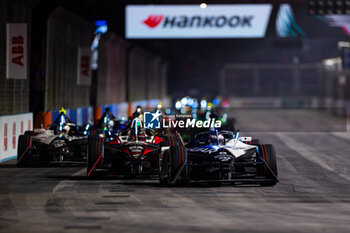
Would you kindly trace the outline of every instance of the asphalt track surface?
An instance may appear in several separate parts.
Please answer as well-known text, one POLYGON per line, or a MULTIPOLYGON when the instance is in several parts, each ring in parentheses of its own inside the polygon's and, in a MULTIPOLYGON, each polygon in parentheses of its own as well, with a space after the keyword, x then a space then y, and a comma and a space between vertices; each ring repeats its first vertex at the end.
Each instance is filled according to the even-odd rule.
POLYGON ((278 155, 278 163, 280 183, 273 187, 243 186, 222 186, 218 187, 196 186, 167 188, 161 187, 155 179, 139 179, 127 180, 112 178, 100 180, 87 180, 85 167, 75 167, 17 168, 12 161, 0 165, 0 232, 133 232, 137 233, 142 232, 256 232, 350 232, 350 133, 255 133, 265 143, 275 144, 278 155))

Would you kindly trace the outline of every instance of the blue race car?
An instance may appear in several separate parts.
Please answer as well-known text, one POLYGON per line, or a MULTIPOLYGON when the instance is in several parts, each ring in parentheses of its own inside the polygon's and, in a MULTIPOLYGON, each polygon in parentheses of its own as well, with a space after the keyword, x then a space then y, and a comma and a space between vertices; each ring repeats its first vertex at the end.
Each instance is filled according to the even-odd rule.
POLYGON ((235 133, 228 131, 203 132, 196 135, 190 143, 184 145, 182 141, 178 140, 170 146, 162 146, 159 161, 159 179, 161 184, 168 185, 182 184, 190 182, 219 183, 232 183, 236 184, 255 183, 265 186, 270 186, 274 185, 278 182, 277 169, 276 152, 273 145, 267 144, 260 144, 259 141, 250 137, 239 137, 239 130, 235 133))

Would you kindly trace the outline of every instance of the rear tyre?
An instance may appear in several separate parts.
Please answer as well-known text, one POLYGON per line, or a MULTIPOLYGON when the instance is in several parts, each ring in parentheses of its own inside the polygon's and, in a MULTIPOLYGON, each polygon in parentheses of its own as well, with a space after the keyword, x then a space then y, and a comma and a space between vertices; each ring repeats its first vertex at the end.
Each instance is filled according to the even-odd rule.
POLYGON ((103 137, 101 137, 97 134, 93 135, 88 136, 88 146, 87 155, 88 159, 87 174, 89 178, 97 177, 99 175, 97 171, 95 170, 102 164, 102 160, 104 149, 103 137))
POLYGON ((98 129, 99 130, 94 129, 90 131, 90 134, 91 136, 96 135, 103 134, 103 131, 98 129))
POLYGON ((175 135, 171 136, 168 136, 166 140, 159 143, 160 147, 169 146, 176 146, 183 145, 182 141, 180 137, 181 136, 175 135))
POLYGON ((260 175, 264 176, 269 179, 271 180, 269 181, 263 182, 262 181, 261 186, 271 186, 276 185, 277 181, 276 177, 278 176, 277 163, 277 158, 275 149, 273 145, 267 144, 263 144, 265 145, 259 145, 259 150, 260 156, 266 163, 269 167, 269 168, 264 164, 259 165, 257 171, 258 169, 258 175, 260 175))
MULTIPOLYGON (((161 184, 171 185, 173 181, 177 178, 175 182, 175 184, 180 184, 179 177, 176 177, 180 169, 181 169, 187 158, 187 149, 183 146, 170 146, 169 150, 166 150, 164 153, 162 162, 161 167, 161 175, 159 178, 161 184)), ((184 167, 179 176, 186 176, 186 167, 185 169, 184 167)))
POLYGON ((31 149, 32 140, 31 136, 33 135, 33 131, 26 131, 24 135, 20 135, 18 140, 17 157, 17 166, 19 167, 23 167, 28 166, 30 160, 31 152, 32 147, 31 149))
MULTIPOLYGON (((169 150, 165 150, 163 154, 162 158, 159 163, 159 168, 158 172, 159 176, 159 180, 160 184, 164 186, 168 185, 169 175, 169 170, 170 162, 169 164, 170 159, 169 158, 170 154, 169 150)), ((163 143, 162 141, 161 143, 163 143)))

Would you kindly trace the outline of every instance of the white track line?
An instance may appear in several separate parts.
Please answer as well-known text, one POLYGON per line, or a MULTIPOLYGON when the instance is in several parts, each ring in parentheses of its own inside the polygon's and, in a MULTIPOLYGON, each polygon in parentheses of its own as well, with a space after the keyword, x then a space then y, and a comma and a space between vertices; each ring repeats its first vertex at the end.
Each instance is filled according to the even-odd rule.
MULTIPOLYGON (((60 189, 66 186, 70 186, 74 185, 77 181, 71 180, 63 180, 61 181, 53 188, 52 193, 54 193, 58 191, 60 189)), ((82 169, 78 171, 71 175, 72 176, 81 176, 86 175, 86 168, 82 168, 82 169)))
POLYGON ((306 159, 312 162, 317 164, 323 168, 336 174, 349 181, 350 181, 349 177, 339 173, 338 171, 330 166, 318 155, 316 155, 314 150, 310 149, 309 149, 308 145, 301 143, 289 136, 285 134, 280 133, 276 133, 275 135, 284 142, 287 146, 293 150, 297 151, 298 153, 306 159))

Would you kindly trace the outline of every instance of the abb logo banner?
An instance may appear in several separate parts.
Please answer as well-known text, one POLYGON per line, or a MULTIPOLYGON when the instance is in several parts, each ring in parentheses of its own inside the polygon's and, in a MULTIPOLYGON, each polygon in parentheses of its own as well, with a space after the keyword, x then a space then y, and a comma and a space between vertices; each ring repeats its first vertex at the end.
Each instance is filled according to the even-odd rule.
POLYGON ((151 6, 147 5, 130 5, 126 6, 126 37, 129 38, 261 38, 265 36, 266 30, 269 20, 272 8, 272 4, 239 4, 217 5, 209 5, 203 10, 199 5, 157 5, 151 6))
POLYGON ((80 85, 91 85, 91 55, 90 48, 86 47, 79 47, 78 50, 78 56, 77 79, 77 84, 80 85))
POLYGON ((14 24, 10 23, 12 24, 7 24, 7 49, 6 72, 6 79, 27 79, 27 24, 14 24))
POLYGON ((6 123, 5 122, 3 126, 4 128, 4 141, 3 139, 4 143, 4 149, 2 150, 7 151, 8 149, 8 124, 6 123))
POLYGON ((29 130, 33 130, 33 117, 32 113, 25 113, 27 114, 22 114, 6 116, 0 116, 0 162, 2 162, 15 157, 17 154, 18 139, 19 135, 24 134, 24 132, 29 130))

